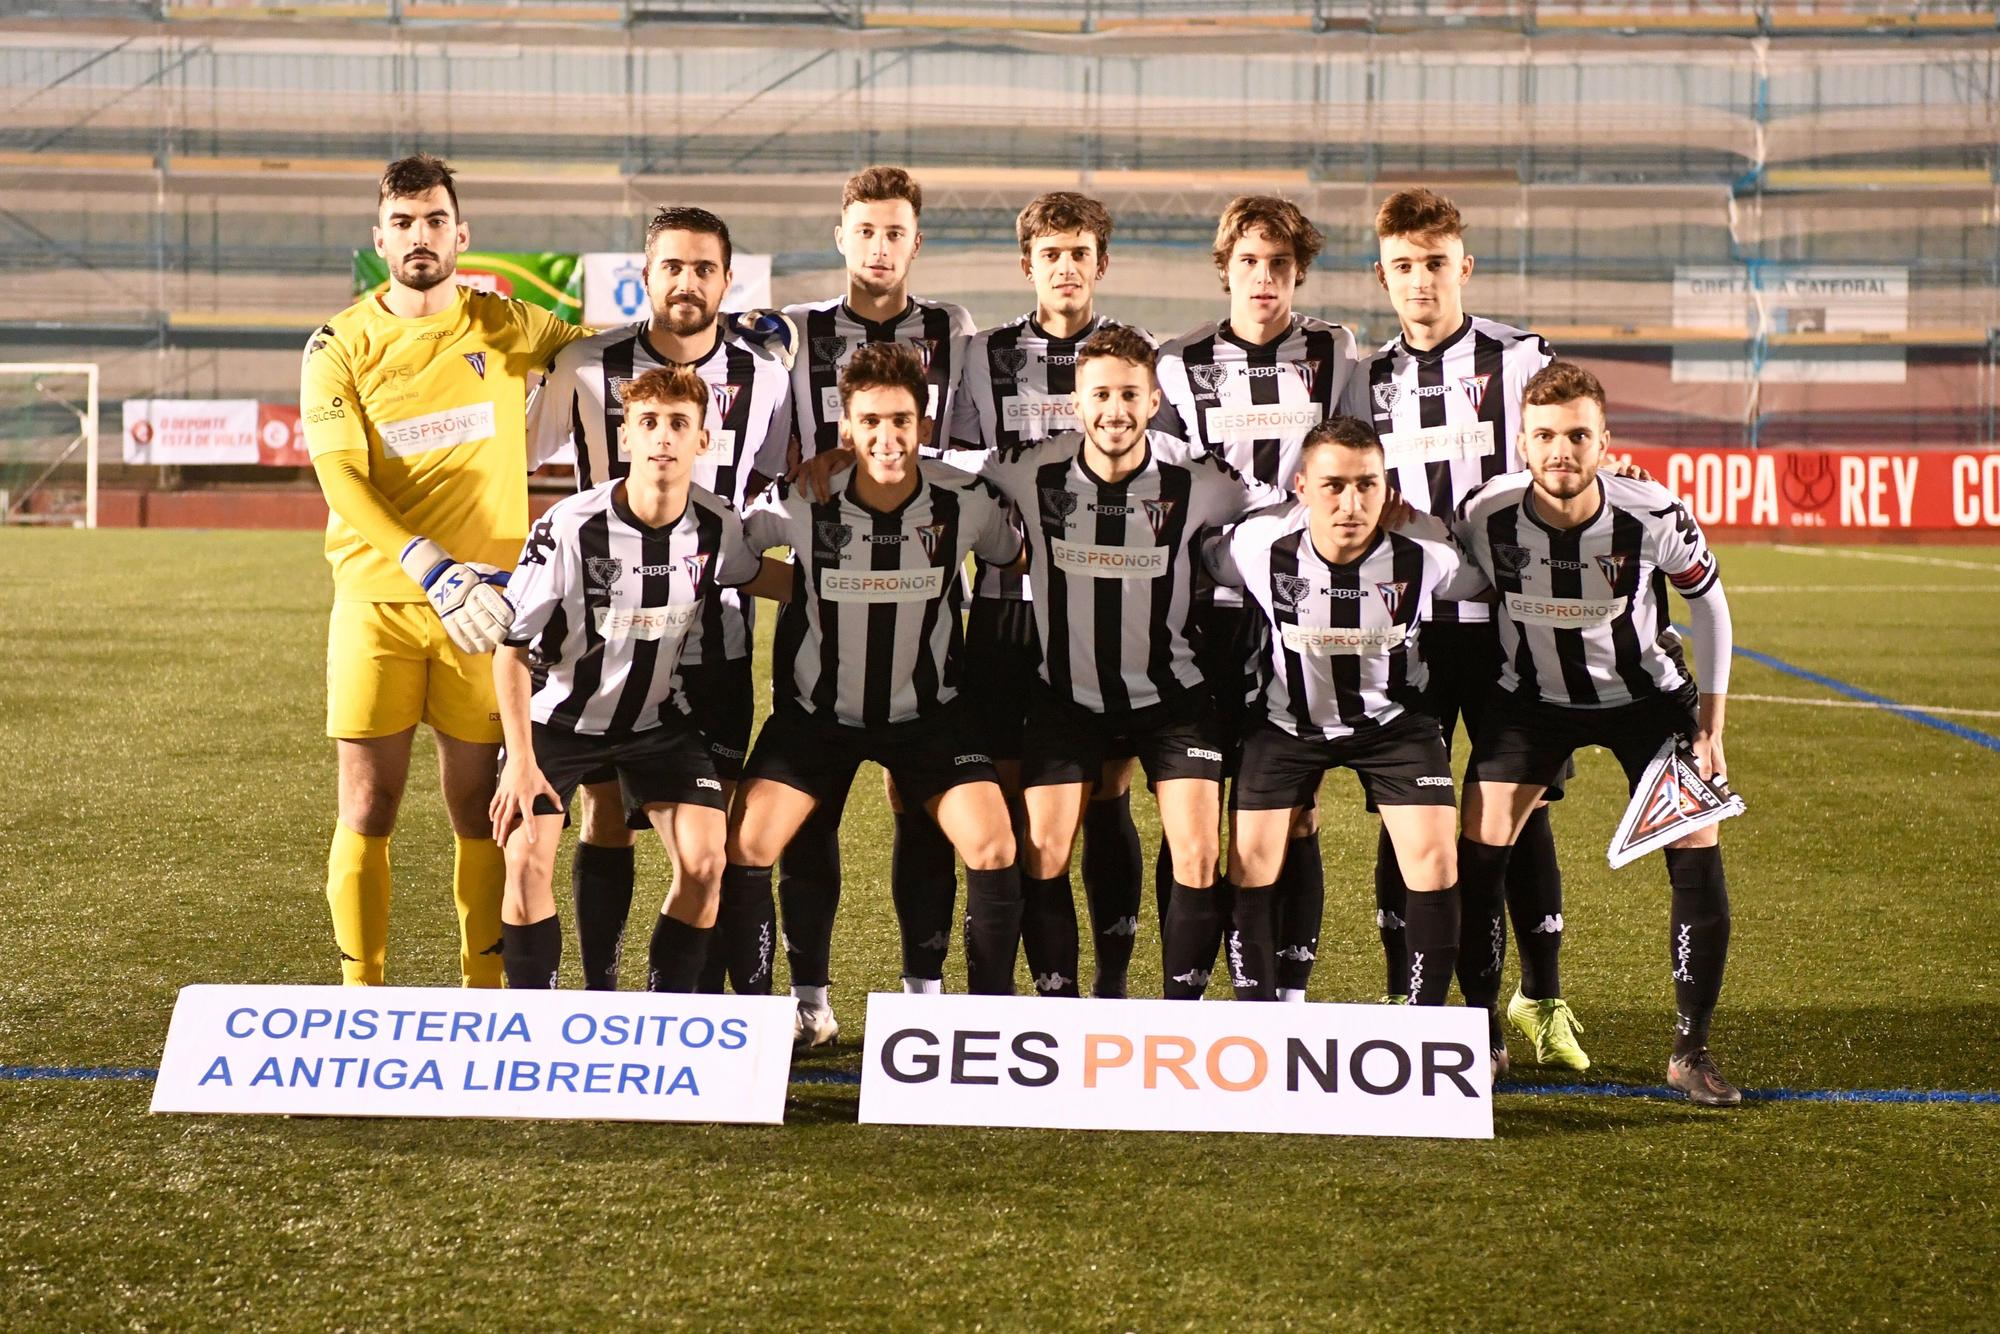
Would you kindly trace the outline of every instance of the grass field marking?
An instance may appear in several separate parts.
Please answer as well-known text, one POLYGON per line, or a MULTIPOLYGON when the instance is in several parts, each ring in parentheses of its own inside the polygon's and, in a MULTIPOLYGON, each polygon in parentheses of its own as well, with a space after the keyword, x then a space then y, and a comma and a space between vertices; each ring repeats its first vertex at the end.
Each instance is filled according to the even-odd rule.
POLYGON ((1769 655, 1738 646, 1735 655, 1816 684, 1852 699, 1861 701, 1925 726, 1944 732, 1996 752, 2000 752, 2000 737, 1968 727, 1864 689, 1769 655))
MULTIPOLYGON (((1737 693, 1732 691, 1729 697, 1732 701, 1741 701, 1852 709, 1872 709, 1882 707, 1871 701, 1848 699, 1830 699, 1737 693)), ((1938 715, 2000 719, 2000 710, 1973 709, 1922 705, 1905 706, 1918 712, 1938 715)))
POLYGON ((2000 562, 1977 562, 1899 553, 1877 553, 1839 547, 1827 547, 1775 544, 1773 549, 1781 553, 1819 557, 1842 557, 1855 560, 1903 563, 1990 573, 2000 572, 2000 562))
POLYGON ((1860 586, 1827 584, 1773 585, 1740 585, 1731 583, 1727 587, 1727 593, 1732 596, 1741 593, 1766 594, 1838 594, 1845 596, 1860 594, 1930 594, 2000 592, 2000 583, 1989 586, 1974 583, 1958 584, 1928 584, 1868 585, 1860 586))

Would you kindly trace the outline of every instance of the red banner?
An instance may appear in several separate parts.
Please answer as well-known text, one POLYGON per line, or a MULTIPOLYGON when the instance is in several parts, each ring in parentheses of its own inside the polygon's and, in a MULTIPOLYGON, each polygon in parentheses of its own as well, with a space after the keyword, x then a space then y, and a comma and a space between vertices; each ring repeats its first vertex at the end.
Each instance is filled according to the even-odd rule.
POLYGON ((1948 451, 1682 450, 1642 447, 1629 450, 1635 461, 1681 498, 1701 524, 1708 527, 1790 530, 1956 531, 2000 528, 2000 451, 1948 451))
POLYGON ((301 426, 300 411, 297 405, 258 403, 258 463, 265 466, 308 467, 310 462, 301 426))

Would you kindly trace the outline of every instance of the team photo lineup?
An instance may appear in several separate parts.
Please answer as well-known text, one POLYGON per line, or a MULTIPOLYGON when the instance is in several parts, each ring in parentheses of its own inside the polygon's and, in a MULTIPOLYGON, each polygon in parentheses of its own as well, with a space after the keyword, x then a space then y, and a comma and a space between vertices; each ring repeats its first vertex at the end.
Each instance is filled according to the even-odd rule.
MULTIPOLYGON (((1562 988, 1563 894, 1551 819, 1583 747, 1609 749, 1639 795, 1664 756, 1725 795, 1724 723, 1733 630, 1717 562, 1688 508, 1618 454, 1603 385, 1536 334, 1465 310, 1478 235, 1445 196, 1419 187, 1377 201, 1375 275, 1401 332, 1378 348, 1293 306, 1322 248, 1319 229, 1283 197, 1239 195, 1218 219, 1212 253, 1223 317, 1176 336, 1119 323, 1095 298, 1112 256, 1113 217, 1085 194, 1055 191, 1025 202, 1015 227, 1027 314, 981 330, 963 306, 920 294, 921 184, 896 166, 863 169, 828 206, 847 290, 780 310, 723 311, 734 258, 727 221, 690 203, 657 210, 644 232, 645 320, 598 332, 453 280, 471 230, 449 167, 422 153, 391 163, 381 177, 373 238, 390 280, 317 329, 304 352, 299 413, 330 516, 327 714, 339 792, 325 888, 345 983, 390 983, 390 850, 419 723, 437 739, 465 986, 767 994, 788 976, 800 1050, 835 1041, 833 931, 843 888, 838 833, 862 760, 881 766, 894 827, 889 877, 907 993, 939 993, 955 941, 973 994, 1012 995, 1021 960, 1038 996, 1122 998, 1140 939, 1155 935, 1166 999, 1201 999, 1217 971, 1237 1000, 1304 1002, 1329 897, 1367 893, 1322 863, 1321 825, 1349 820, 1380 828, 1371 880, 1388 1002, 1484 1009, 1494 1078, 1516 1059, 1575 1072, 1590 1066, 1562 988), (576 491, 533 520, 526 478, 550 462, 574 466, 576 491), (650 829, 673 865, 656 912, 634 856, 650 829), (769 716, 753 736, 758 618, 770 616, 769 716), (576 940, 566 950, 553 886, 568 828, 576 940), (1131 809, 1140 773, 1157 804, 1161 838, 1149 857, 1131 809), (1501 995, 1510 933, 1521 982, 1501 995), (625 966, 628 933, 644 941, 644 969, 625 966), (1352 770, 1364 799, 1325 778, 1352 770)), ((1708 1047, 1728 950, 1731 912, 1715 822, 1666 840, 1662 1020, 1666 1083, 1705 1107, 1741 1101, 1708 1047)))

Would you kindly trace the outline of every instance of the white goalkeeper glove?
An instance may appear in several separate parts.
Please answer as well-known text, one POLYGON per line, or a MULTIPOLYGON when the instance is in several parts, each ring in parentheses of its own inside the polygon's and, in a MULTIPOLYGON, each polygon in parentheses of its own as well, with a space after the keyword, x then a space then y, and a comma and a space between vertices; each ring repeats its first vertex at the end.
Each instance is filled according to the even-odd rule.
POLYGON ((508 575, 494 566, 457 561, 432 540, 418 536, 404 548, 399 559, 402 569, 419 585, 438 614, 450 639, 463 653, 488 654, 501 644, 513 620, 513 606, 499 589, 505 585, 508 575))

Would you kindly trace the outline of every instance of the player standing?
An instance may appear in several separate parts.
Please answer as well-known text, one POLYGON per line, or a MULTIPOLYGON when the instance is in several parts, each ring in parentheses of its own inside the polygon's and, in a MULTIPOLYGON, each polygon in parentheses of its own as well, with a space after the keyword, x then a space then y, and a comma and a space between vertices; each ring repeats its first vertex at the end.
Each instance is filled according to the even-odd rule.
POLYGON ((455 837, 453 888, 460 924, 464 985, 498 987, 502 978, 500 906, 506 870, 489 821, 501 733, 489 658, 512 614, 492 579, 513 563, 528 529, 525 433, 526 381, 586 331, 526 303, 461 288, 453 281, 458 256, 470 243, 449 167, 421 153, 389 164, 380 179, 374 245, 390 271, 386 291, 366 294, 315 332, 303 354, 300 412, 312 464, 331 510, 324 543, 336 586, 328 639, 328 727, 338 766, 338 821, 329 852, 327 894, 347 984, 380 984, 384 981, 390 889, 389 844, 407 778, 415 726, 426 722, 435 734, 444 799, 455 837))
MULTIPOLYGON (((649 953, 649 990, 692 991, 716 920, 725 849, 725 790, 684 680, 685 648, 711 634, 716 588, 741 588, 757 579, 761 563, 748 547, 734 505, 691 482, 708 448, 712 388, 691 366, 647 369, 621 385, 622 419, 614 436, 623 474, 560 502, 539 522, 525 544, 510 590, 518 610, 492 666, 508 747, 490 815, 509 870, 502 916, 505 966, 509 987, 555 987, 562 943, 550 885, 568 799, 584 778, 611 769, 626 816, 655 828, 674 863, 673 883, 654 926, 649 953), (531 677, 531 660, 544 671, 538 686, 531 677)), ((772 561, 772 587, 788 583, 788 570, 772 561)))
MULTIPOLYGON (((954 399, 951 440, 955 446, 1009 452, 1079 427, 1074 404, 1081 345, 1107 323, 1094 306, 1095 289, 1108 267, 1113 220, 1101 202, 1077 193, 1058 191, 1035 197, 1016 218, 1023 273, 1035 291, 1035 311, 975 335, 965 351, 963 376, 954 399)), ((1025 601, 1026 580, 981 564, 968 620, 965 694, 977 703, 984 748, 995 760, 1011 798, 1019 792, 1020 759, 1031 684, 1042 666, 1033 608, 1025 601)), ((1120 757, 1093 778, 1092 798, 1084 808, 1083 879, 1095 942, 1093 996, 1122 997, 1136 936, 1143 858, 1130 807, 1131 760, 1120 757)), ((1029 969, 1040 990, 1052 978, 1056 994, 1076 994, 1076 915, 1069 887, 1031 878, 1024 882, 1023 936, 1029 969)))
MULTIPOLYGON (((1555 361, 1524 386, 1522 451, 1528 471, 1491 480, 1461 502, 1456 522, 1458 538, 1497 590, 1502 667, 1485 724, 1473 741, 1458 858, 1461 889, 1469 903, 1500 894, 1514 842, 1547 786, 1559 776, 1577 747, 1596 743, 1614 752, 1633 787, 1667 738, 1682 738, 1704 778, 1727 775, 1722 740, 1732 641, 1731 619, 1716 565, 1698 525, 1672 494, 1656 484, 1601 472, 1609 440, 1603 389, 1594 376, 1572 363, 1555 361), (1695 634, 1696 672, 1690 678, 1668 618, 1668 583, 1686 598, 1695 634)), ((1703 1105, 1735 1105, 1741 1094, 1721 1074, 1706 1045, 1722 982, 1731 922, 1718 834, 1713 824, 1674 843, 1665 851, 1671 894, 1669 942, 1678 1015, 1667 1081, 1703 1105)))
MULTIPOLYGON (((791 428, 790 356, 783 344, 749 336, 719 314, 732 280, 733 247, 726 222, 702 208, 670 207, 655 213, 646 232, 643 270, 650 318, 573 343, 562 352, 530 412, 530 462, 537 466, 566 444, 574 445, 578 490, 585 491, 630 473, 631 457, 620 428, 624 421, 623 389, 651 369, 689 366, 709 391, 705 447, 694 462, 693 482, 739 512, 769 479, 784 473, 791 428)), ((754 600, 716 584, 703 612, 703 632, 682 648, 682 690, 707 741, 727 802, 748 749, 754 706, 751 670, 754 600)), ((586 988, 616 990, 622 937, 634 890, 633 836, 615 777, 595 773, 584 777, 584 814, 572 865, 579 950, 586 988)), ((775 922, 759 917, 770 905, 723 903, 723 929, 775 939, 775 922)), ((709 986, 719 989, 722 980, 711 971, 709 986)))
MULTIPOLYGON (((963 654, 963 563, 969 552, 1001 566, 1020 560, 1024 546, 1009 509, 985 482, 917 455, 933 427, 923 409, 927 388, 919 358, 908 350, 878 343, 856 350, 842 375, 843 433, 856 458, 831 472, 829 497, 821 502, 780 484, 756 501, 745 520, 752 549, 787 546, 797 554, 793 591, 775 632, 772 713, 756 740, 731 817, 725 890, 769 899, 772 864, 816 807, 841 807, 860 761, 872 758, 886 769, 911 806, 938 823, 967 866, 967 964, 974 992, 1010 993, 1020 929, 1021 893, 1015 841, 994 766, 978 746, 958 690, 963 654)), ((923 894, 897 897, 906 991, 940 991, 945 951, 933 942, 950 931, 956 876, 919 881, 923 894)))
MULTIPOLYGON (((857 350, 867 343, 888 342, 908 345, 920 358, 926 394, 918 409, 941 431, 949 421, 965 341, 975 332, 972 317, 962 306, 910 296, 909 270, 921 249, 922 190, 906 170, 878 164, 855 174, 846 182, 834 240, 846 266, 847 290, 843 296, 785 308, 800 331, 804 347, 793 368, 794 412, 801 459, 840 445, 843 403, 839 377, 857 350)), ((822 802, 785 852, 779 886, 787 959, 798 1010, 798 1041, 807 1047, 833 1040, 839 1029, 829 1003, 831 941, 840 890, 838 827, 842 807, 838 802, 822 802)), ((897 800, 891 791, 895 827, 891 866, 891 891, 899 903, 930 895, 933 882, 957 879, 950 842, 922 812, 897 800)))
MULTIPOLYGON (((1366 391, 1352 332, 1339 325, 1294 312, 1294 294, 1323 245, 1321 234, 1292 202, 1269 196, 1241 196, 1231 201, 1219 221, 1211 254, 1231 303, 1227 319, 1202 326, 1162 346, 1158 374, 1167 409, 1155 425, 1221 456, 1246 478, 1283 488, 1297 475, 1300 445, 1308 431, 1331 414, 1365 414, 1366 391)), ((1262 620, 1247 609, 1235 589, 1219 589, 1198 610, 1203 673, 1213 688, 1233 767, 1255 689, 1262 620)), ((1282 957, 1280 989, 1285 999, 1302 1000, 1317 948, 1324 896, 1316 806, 1308 806, 1295 822, 1277 887, 1282 957)))
MULTIPOLYGON (((1388 196, 1375 217, 1380 252, 1374 270, 1399 318, 1401 332, 1371 357, 1367 370, 1370 404, 1397 490, 1414 508, 1448 520, 1458 502, 1484 481, 1522 467, 1518 450, 1523 386, 1555 356, 1546 341, 1531 332, 1464 313, 1463 294, 1475 261, 1464 249, 1462 216, 1449 200, 1427 189, 1410 189, 1388 196)), ((1507 1013, 1535 1046, 1539 1062, 1583 1070, 1589 1063, 1574 1034, 1578 1026, 1561 994, 1558 961, 1563 921, 1561 877, 1546 804, 1531 813, 1510 861, 1505 893, 1521 955, 1522 983, 1507 1013)), ((1429 675, 1425 707, 1439 722, 1448 746, 1460 716, 1475 740, 1483 723, 1483 707, 1501 666, 1492 605, 1481 598, 1439 601, 1423 640, 1429 675)), ((1497 1006, 1505 944, 1502 900, 1461 899, 1464 933, 1457 962, 1465 1001, 1488 1011, 1492 1049, 1505 1054, 1497 1006)), ((1379 837, 1376 868, 1377 916, 1392 999, 1407 994, 1404 887, 1386 826, 1379 837)), ((1550 792, 1560 798, 1560 776, 1550 792)))

